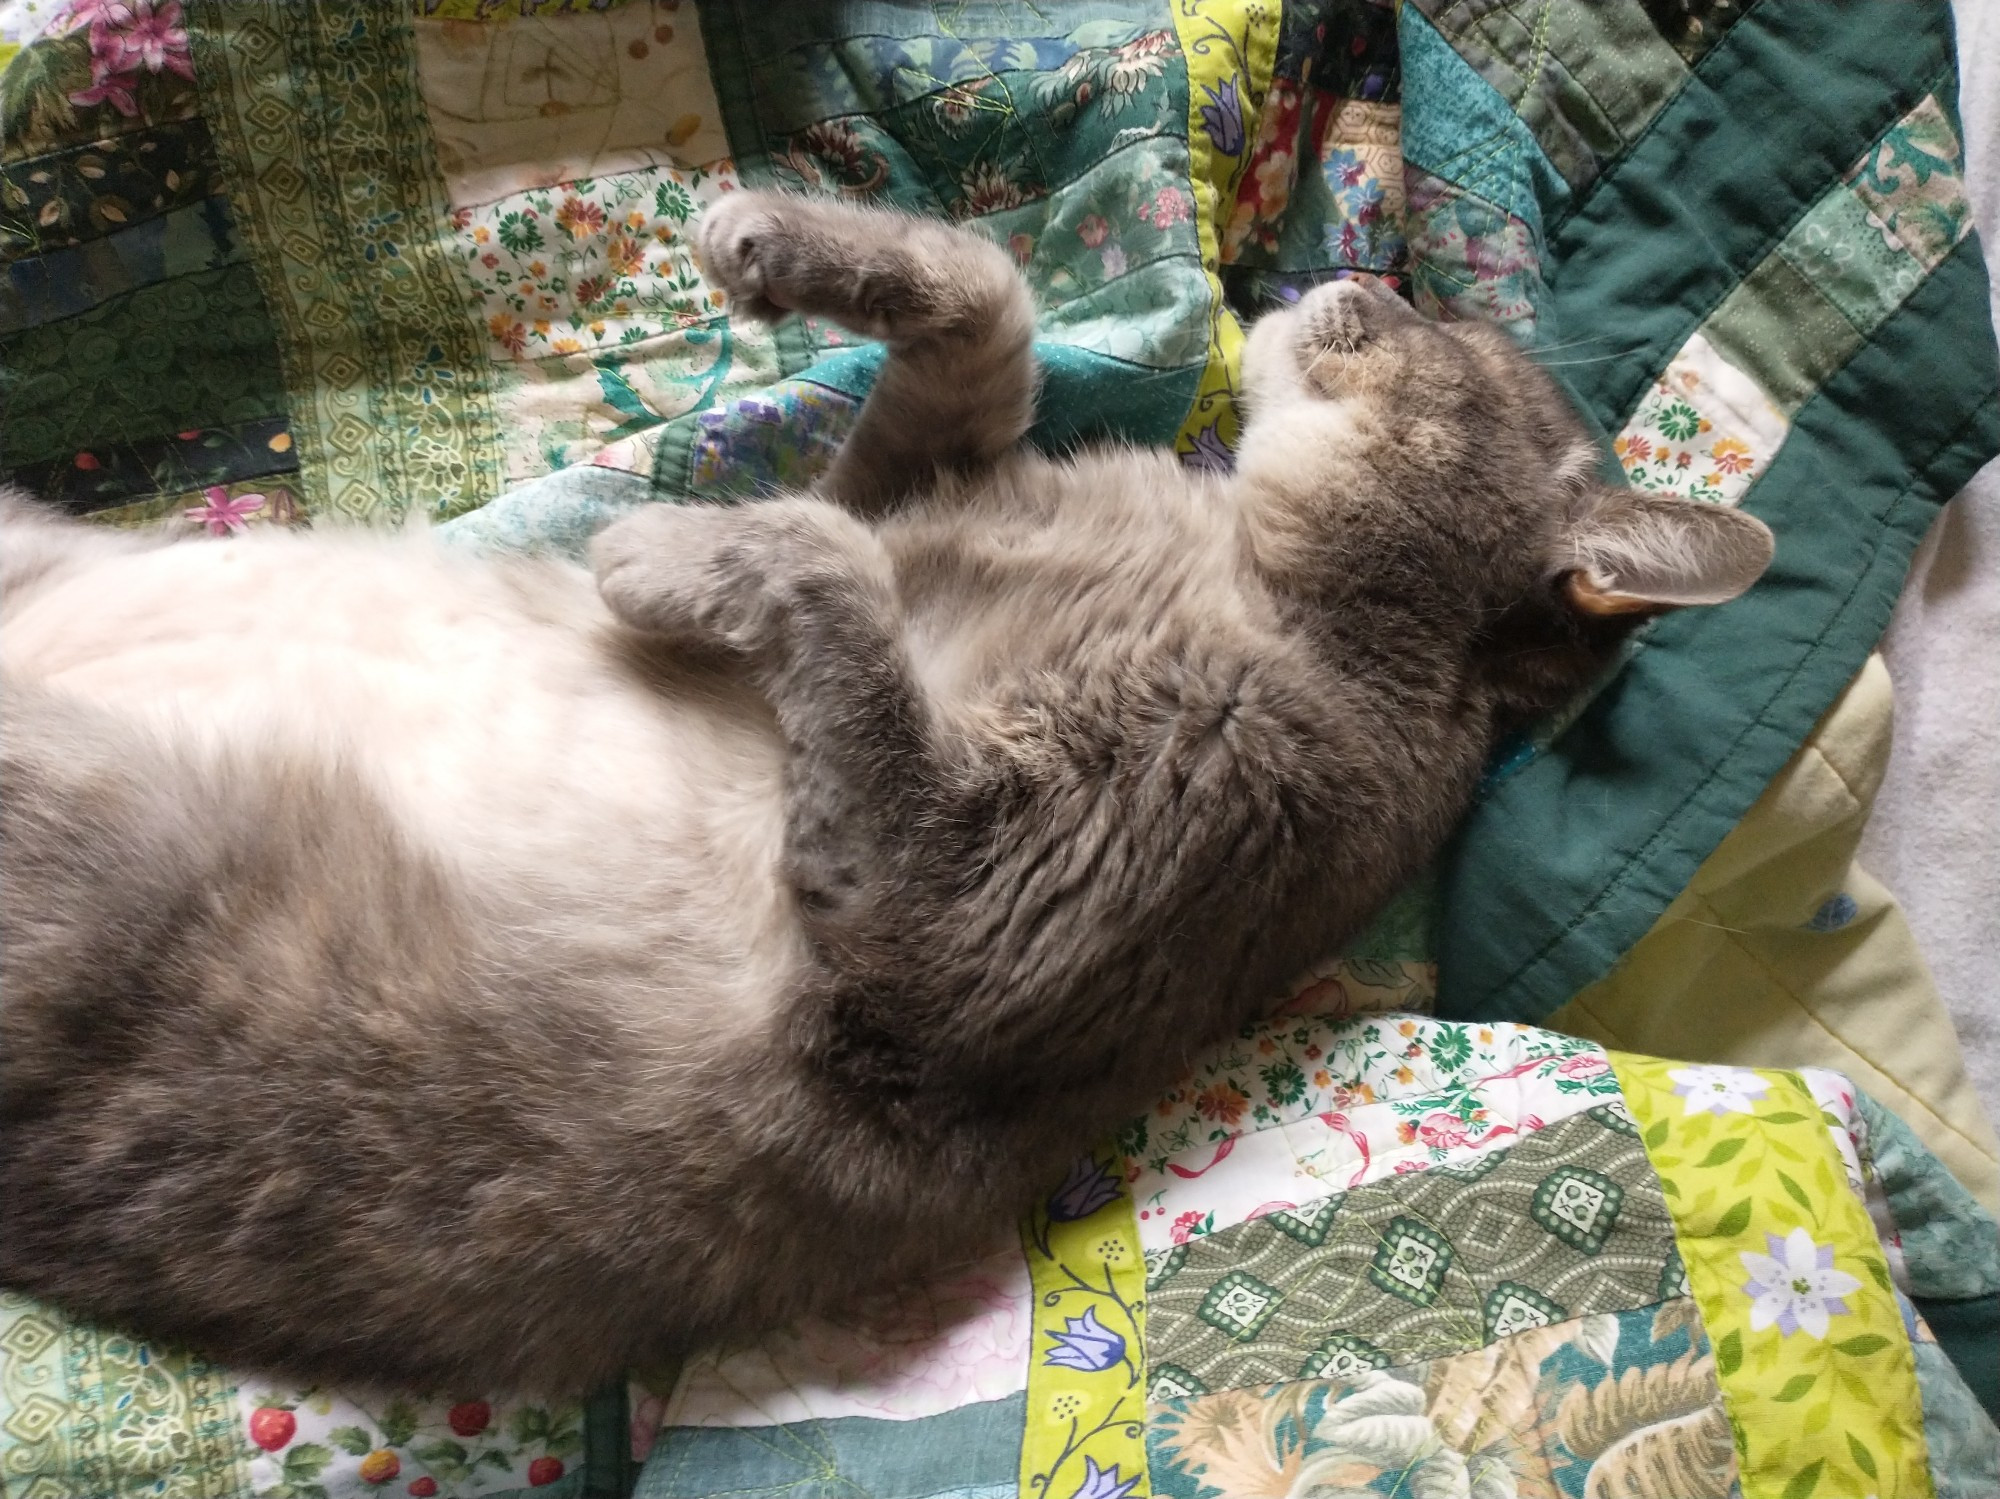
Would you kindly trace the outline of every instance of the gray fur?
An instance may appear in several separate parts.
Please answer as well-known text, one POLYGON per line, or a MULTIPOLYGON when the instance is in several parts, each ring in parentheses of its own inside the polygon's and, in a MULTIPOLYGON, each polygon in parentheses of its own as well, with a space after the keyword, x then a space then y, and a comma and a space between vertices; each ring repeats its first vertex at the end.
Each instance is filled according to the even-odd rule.
MULTIPOLYGON (((612 525, 592 557, 607 615, 587 627, 606 680, 783 747, 782 885, 797 952, 761 1013, 705 1000, 704 934, 661 912, 627 920, 584 859, 525 883, 420 835, 339 747, 239 745, 81 699, 5 652, 0 915, 0 1279, 85 1314, 312 1379, 567 1392, 980 1252, 1054 1176, 1362 923, 1446 838, 1498 733, 1559 705, 1602 669, 1642 608, 1605 616, 1571 607, 1570 578, 1658 607, 1740 591, 1769 558, 1769 533, 1746 516, 1598 489, 1591 446, 1549 382, 1492 330, 1432 327, 1374 286, 1326 287, 1255 328, 1245 361, 1252 416, 1236 477, 1190 474, 1165 452, 1100 449, 1058 463, 1018 448, 1035 392, 1030 298, 1001 252, 964 231, 826 203, 742 192, 711 213, 702 253, 740 309, 819 314, 890 344, 858 430, 818 492, 732 509, 656 506, 612 525)), ((142 544, 56 523, 14 504, 0 512, 4 580, 27 609, 55 579, 142 544)), ((566 619, 568 574, 521 569, 521 607, 566 619)), ((718 881, 745 875, 728 845, 685 852, 718 881)))

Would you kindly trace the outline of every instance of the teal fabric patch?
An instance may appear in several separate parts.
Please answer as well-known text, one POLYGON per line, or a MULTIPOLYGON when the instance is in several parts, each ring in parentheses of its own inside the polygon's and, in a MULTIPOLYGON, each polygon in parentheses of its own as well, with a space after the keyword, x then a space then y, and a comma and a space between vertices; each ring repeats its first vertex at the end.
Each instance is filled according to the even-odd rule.
POLYGON ((510 490, 483 507, 436 526, 439 538, 474 551, 522 555, 557 555, 581 560, 589 539, 612 520, 655 497, 648 479, 620 470, 585 465, 563 469, 510 490))
MULTIPOLYGON (((1124 441, 1144 444, 1168 441, 1193 397, 1200 369, 1159 370, 1133 364, 1072 344, 1041 338, 1033 348, 1042 373, 1036 420, 1027 439, 1045 451, 1059 453, 1089 441, 1124 441)), ((824 357, 800 377, 860 399, 870 390, 884 351, 874 344, 824 357)))
POLYGON ((756 1428, 667 1428, 662 1431, 640 1475, 634 1499, 685 1499, 698 1495, 726 1495, 733 1499, 1008 1499, 1014 1499, 1026 1413, 1026 1392, 1001 1400, 964 1406, 938 1415, 903 1421, 851 1417, 756 1428))
MULTIPOLYGON (((1969 1387, 1940 1345, 1912 1339, 1916 1376, 1922 1405, 1924 1430, 1938 1499, 1989 1499, 2000 1494, 2000 1429, 1969 1387)), ((1990 1326, 1986 1352, 1988 1363, 2000 1363, 2000 1326, 1990 1326)))
POLYGON ((1536 228, 1568 205, 1570 187, 1546 156, 1531 130, 1494 88, 1459 55, 1420 11, 1408 5, 1401 8, 1399 28, 1404 106, 1402 144, 1406 164, 1456 184, 1536 228))
MULTIPOLYGON (((886 354, 882 345, 871 343, 827 353, 793 379, 675 421, 663 438, 652 482, 657 497, 723 500, 810 486, 832 463, 843 440, 853 428, 886 354)), ((1034 347, 1042 375, 1036 418, 1027 440, 1047 453, 1060 454, 1092 442, 1121 441, 1144 445, 1168 443, 1194 396, 1202 371, 1198 364, 1163 370, 1137 365, 1069 344, 1042 338, 1034 347)))
POLYGON ((1928 1149, 1900 1117, 1857 1088, 1856 1105, 1866 1125, 1867 1147, 1904 1248, 1912 1294, 1926 1299, 1963 1300, 2000 1293, 2000 1226, 1928 1149))

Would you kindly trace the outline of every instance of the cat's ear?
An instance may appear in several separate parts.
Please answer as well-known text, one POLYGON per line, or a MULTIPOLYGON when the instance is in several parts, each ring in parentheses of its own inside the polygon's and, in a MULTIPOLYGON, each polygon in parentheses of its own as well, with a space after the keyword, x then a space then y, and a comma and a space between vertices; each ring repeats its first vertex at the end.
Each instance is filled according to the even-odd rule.
POLYGON ((1721 603, 1742 594, 1763 574, 1773 555, 1774 541, 1770 528, 1754 517, 1720 504, 1657 497, 1631 490, 1603 489, 1561 540, 1557 565, 1565 574, 1562 586, 1569 604, 1582 613, 1595 616, 1660 613, 1680 607, 1721 603))

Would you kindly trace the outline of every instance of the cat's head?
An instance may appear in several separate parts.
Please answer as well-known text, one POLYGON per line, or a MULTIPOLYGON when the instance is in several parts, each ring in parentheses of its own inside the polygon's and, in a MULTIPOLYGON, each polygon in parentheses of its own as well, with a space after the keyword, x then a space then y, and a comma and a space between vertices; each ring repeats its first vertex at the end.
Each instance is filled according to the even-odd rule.
POLYGON ((1460 618, 1509 718, 1549 712, 1592 675, 1636 622, 1667 610, 1734 599, 1760 577, 1772 557, 1773 538, 1762 522, 1735 509, 1604 485, 1597 477, 1600 452, 1552 379, 1502 331, 1489 325, 1428 322, 1372 277, 1326 284, 1253 326, 1242 361, 1247 422, 1237 461, 1257 558, 1274 577, 1343 609, 1372 604, 1389 617, 1460 618))

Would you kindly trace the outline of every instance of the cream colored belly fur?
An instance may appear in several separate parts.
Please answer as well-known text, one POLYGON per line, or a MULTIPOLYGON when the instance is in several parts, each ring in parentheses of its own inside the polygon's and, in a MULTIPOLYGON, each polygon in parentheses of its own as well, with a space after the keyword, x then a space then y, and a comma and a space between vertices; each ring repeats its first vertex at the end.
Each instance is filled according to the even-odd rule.
POLYGON ((185 544, 108 557, 11 600, 0 641, 4 669, 146 722, 178 741, 350 766, 379 794, 416 847, 436 855, 516 940, 531 945, 544 930, 592 945, 598 958, 649 972, 660 1000, 762 1010, 800 957, 802 939, 781 877, 783 750, 768 710, 753 693, 698 675, 647 681, 611 647, 611 622, 585 570, 560 563, 482 563, 425 540, 319 537, 185 544))

